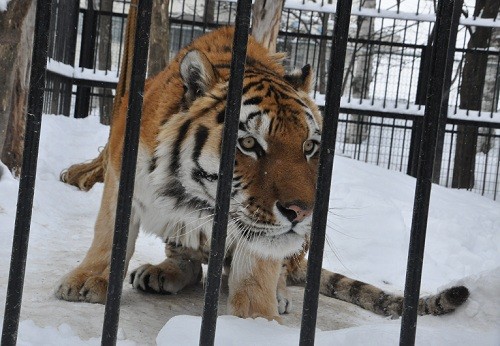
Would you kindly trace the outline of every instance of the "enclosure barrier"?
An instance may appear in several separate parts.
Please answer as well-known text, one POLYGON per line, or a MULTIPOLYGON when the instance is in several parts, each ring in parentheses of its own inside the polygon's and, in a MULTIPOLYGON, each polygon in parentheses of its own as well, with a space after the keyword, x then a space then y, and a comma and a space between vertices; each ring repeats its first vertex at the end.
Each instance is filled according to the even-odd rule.
POLYGON ((29 92, 28 99, 23 159, 20 177, 16 215, 9 275, 1 342, 2 346, 16 345, 23 289, 31 220, 40 135, 47 56, 49 27, 46 23, 47 18, 50 18, 51 0, 37 0, 36 10, 33 48, 29 92))
POLYGON ((460 11, 463 0, 441 0, 438 4, 436 23, 436 32, 431 57, 431 67, 426 96, 426 104, 418 165, 410 240, 404 296, 404 307, 402 317, 400 340, 400 345, 409 345, 414 344, 416 329, 418 304, 420 289, 427 223, 434 163, 435 150, 438 133, 446 75, 450 55, 448 50, 450 45, 454 46, 455 42, 449 42, 453 30, 451 25, 455 23, 454 31, 459 21, 452 17, 460 15, 460 11))
MULTIPOLYGON (((445 73, 442 67, 449 63, 448 50, 452 28, 452 14, 457 12, 462 0, 440 0, 438 4, 437 27, 432 56, 433 63, 427 91, 426 106, 418 169, 405 292, 405 304, 402 321, 400 345, 413 345, 415 341, 417 305, 422 267, 433 164, 434 147, 436 140, 439 113, 442 109, 443 91, 445 73)), ((17 338, 32 208, 43 100, 43 91, 46 66, 48 25, 44 21, 50 17, 51 0, 38 0, 35 27, 35 36, 24 153, 20 183, 10 271, 2 334, 2 346, 15 345, 17 338)), ((317 190, 311 238, 311 246, 306 284, 300 340, 301 345, 313 345, 318 304, 319 281, 322 262, 327 212, 341 94, 341 85, 351 6, 351 0, 338 0, 333 37, 335 55, 340 58, 331 59, 328 83, 317 190)), ((112 254, 111 270, 101 345, 112 345, 116 343, 125 255, 133 189, 144 81, 152 0, 140 0, 136 38, 137 45, 134 49, 133 78, 127 123, 112 254)), ((214 345, 219 291, 228 215, 228 210, 236 140, 243 75, 250 16, 250 0, 239 0, 238 4, 230 83, 224 128, 224 142, 221 159, 224 163, 220 169, 210 257, 200 340, 200 345, 214 345)))
POLYGON ((102 345, 115 345, 116 341, 119 321, 120 301, 122 293, 128 235, 135 176, 142 110, 144 85, 147 67, 150 25, 151 21, 152 0, 140 0, 138 6, 137 24, 134 44, 132 72, 130 86, 130 97, 128 107, 118 195, 109 279, 102 335, 102 345))

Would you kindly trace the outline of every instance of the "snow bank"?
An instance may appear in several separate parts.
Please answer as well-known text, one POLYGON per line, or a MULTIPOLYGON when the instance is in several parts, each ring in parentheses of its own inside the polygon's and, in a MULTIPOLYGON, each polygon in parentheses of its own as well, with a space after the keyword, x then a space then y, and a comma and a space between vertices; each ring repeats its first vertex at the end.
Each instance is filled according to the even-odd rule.
MULTIPOLYGON (((59 172, 71 164, 94 158, 107 139, 109 129, 99 124, 98 117, 71 119, 61 116, 43 115, 32 224, 22 308, 19 345, 99 345, 104 309, 102 305, 64 302, 56 299, 52 293, 59 279, 82 259, 92 239, 92 230, 100 201, 103 184, 97 184, 90 192, 83 192, 59 182, 59 172)), ((431 294, 452 285, 463 284, 472 291, 468 302, 454 313, 442 317, 425 316, 418 319, 417 345, 500 345, 500 315, 500 203, 463 190, 455 190, 433 185, 422 280, 422 295, 431 294)), ((390 292, 403 292, 415 180, 403 174, 342 157, 335 157, 324 264, 329 269, 376 285, 390 292)), ((166 296, 146 294, 135 291, 125 282, 120 317, 120 344, 163 345, 198 344, 200 317, 203 307, 203 289, 201 284, 176 295, 166 296)), ((400 320, 389 320, 335 299, 320 297, 318 324, 320 328, 316 340, 319 345, 398 344, 400 320)), ((294 308, 290 314, 284 316, 284 326, 263 320, 243 320, 228 316, 221 316, 217 329, 217 344, 222 345, 294 345, 298 341, 303 289, 293 287, 292 291, 294 308)), ((4 167, 0 183, 0 318, 3 314, 17 196, 18 182, 4 167)), ((162 243, 158 239, 140 235, 129 269, 148 262, 155 263, 162 261, 164 255, 162 243)), ((220 312, 225 313, 227 293, 222 293, 220 312)))

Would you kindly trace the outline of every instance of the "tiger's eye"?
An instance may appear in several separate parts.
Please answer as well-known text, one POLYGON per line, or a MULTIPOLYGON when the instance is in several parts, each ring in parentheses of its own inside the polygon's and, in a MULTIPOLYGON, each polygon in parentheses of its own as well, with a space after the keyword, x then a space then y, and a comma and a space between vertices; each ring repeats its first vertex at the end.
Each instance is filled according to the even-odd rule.
POLYGON ((254 137, 248 136, 250 137, 246 137, 240 140, 240 145, 245 149, 251 149, 255 147, 256 141, 254 137))
POLYGON ((303 149, 305 154, 311 154, 314 150, 316 145, 314 141, 312 140, 306 140, 303 145, 303 149))

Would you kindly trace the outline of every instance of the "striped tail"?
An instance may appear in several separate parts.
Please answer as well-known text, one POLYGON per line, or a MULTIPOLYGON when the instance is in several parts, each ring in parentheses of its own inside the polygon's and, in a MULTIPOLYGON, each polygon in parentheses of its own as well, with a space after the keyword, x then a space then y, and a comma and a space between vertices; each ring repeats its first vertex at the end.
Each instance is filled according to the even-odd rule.
MULTIPOLYGON (((384 292, 384 291, 372 285, 334 273, 322 268, 320 284, 320 293, 324 295, 354 304, 380 315, 387 316, 394 318, 401 316, 403 309, 403 297, 384 292)), ((469 296, 469 290, 463 286, 454 286, 438 293, 438 294, 425 297, 419 299, 418 312, 419 315, 440 315, 449 313, 453 311, 467 300, 469 296)), ((298 285, 305 284, 307 265, 307 259, 295 257, 288 261, 286 265, 288 274, 287 279, 287 284, 298 285)))

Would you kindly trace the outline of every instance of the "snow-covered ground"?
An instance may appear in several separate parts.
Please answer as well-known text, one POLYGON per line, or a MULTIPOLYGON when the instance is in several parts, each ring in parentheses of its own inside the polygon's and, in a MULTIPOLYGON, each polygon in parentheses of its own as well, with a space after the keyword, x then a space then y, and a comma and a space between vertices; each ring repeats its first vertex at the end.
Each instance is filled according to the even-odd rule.
MULTIPOLYGON (((54 297, 53 290, 60 278, 81 260, 92 238, 92 227, 99 205, 102 184, 86 193, 59 182, 59 172, 73 162, 94 158, 97 148, 106 142, 108 129, 98 124, 97 117, 75 119, 46 115, 43 119, 31 234, 20 326, 19 345, 98 345, 104 310, 102 305, 62 302, 54 297)), ((418 318, 417 345, 500 345, 500 203, 469 192, 433 186, 422 283, 422 294, 429 294, 453 284, 463 284, 470 288, 471 296, 464 306, 448 316, 418 318)), ((337 156, 332 184, 331 205, 324 267, 374 284, 392 292, 403 292, 407 251, 413 203, 414 179, 400 173, 337 156)), ((121 345, 193 345, 198 344, 203 295, 201 284, 173 296, 150 295, 136 292, 125 282, 122 302, 119 339, 121 345)), ((335 299, 320 297, 317 345, 393 345, 398 343, 400 320, 387 319, 335 299)), ((229 316, 219 318, 216 342, 221 345, 295 345, 298 341, 303 289, 293 287, 294 311, 285 317, 283 325, 261 319, 245 320, 229 316)), ((0 182, 0 319, 3 315, 16 204, 18 183, 5 168, 0 182)), ((161 240, 146 236, 140 236, 130 269, 146 262, 160 262, 163 256, 161 240)), ((220 313, 225 314, 226 295, 222 294, 220 313)))

